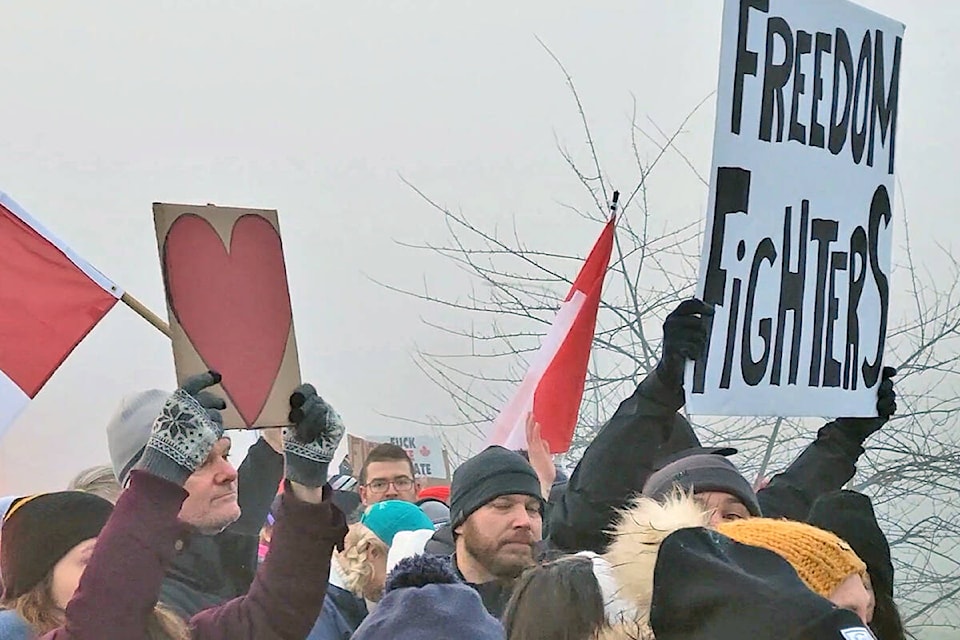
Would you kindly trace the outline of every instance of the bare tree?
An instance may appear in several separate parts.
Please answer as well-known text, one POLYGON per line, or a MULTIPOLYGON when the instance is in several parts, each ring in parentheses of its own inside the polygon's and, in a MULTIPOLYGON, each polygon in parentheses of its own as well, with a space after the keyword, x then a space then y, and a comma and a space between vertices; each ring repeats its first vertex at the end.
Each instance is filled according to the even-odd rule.
MULTIPOLYGON (((952 418, 960 403, 957 392, 960 324, 960 263, 944 250, 949 268, 933 274, 915 261, 908 232, 904 248, 905 264, 895 266, 896 282, 909 282, 903 316, 891 319, 886 362, 898 364, 899 414, 870 440, 852 487, 873 497, 882 525, 890 540, 897 569, 897 599, 913 632, 936 628, 960 629, 960 439, 952 418)), ((461 350, 449 353, 420 351, 417 360, 422 372, 447 392, 453 403, 454 419, 420 418, 425 425, 472 429, 479 435, 494 418, 526 371, 528 356, 536 350, 584 257, 529 245, 514 228, 508 233, 485 229, 408 183, 443 218, 449 240, 442 244, 408 244, 409 248, 436 253, 469 275, 473 284, 469 293, 460 297, 389 287, 446 310, 444 322, 430 325, 462 344, 461 350)), ((700 223, 677 224, 649 207, 650 179, 668 153, 680 158, 704 191, 708 183, 677 145, 690 119, 713 94, 701 101, 669 133, 650 120, 639 125, 634 101, 631 138, 634 161, 632 186, 624 188, 613 258, 606 280, 578 427, 567 460, 574 463, 618 404, 657 363, 662 319, 678 302, 693 294, 702 239, 700 223)), ((733 418, 695 424, 703 442, 731 444, 741 450, 739 461, 744 471, 763 478, 786 466, 812 438, 816 425, 809 420, 733 418)), ((558 137, 557 148, 586 194, 587 208, 560 204, 569 216, 602 223, 606 219, 611 191, 580 97, 567 70, 547 48, 565 77, 580 117, 589 163, 581 166, 558 137)), ((456 451, 453 456, 463 459, 472 452, 456 451)))

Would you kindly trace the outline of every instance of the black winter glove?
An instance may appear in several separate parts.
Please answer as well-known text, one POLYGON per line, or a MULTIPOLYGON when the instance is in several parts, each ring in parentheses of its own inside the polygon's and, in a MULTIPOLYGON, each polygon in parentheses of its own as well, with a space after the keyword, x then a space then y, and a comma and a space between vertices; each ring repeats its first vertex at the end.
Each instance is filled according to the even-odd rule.
POLYGON ((877 409, 878 417, 872 418, 838 418, 835 422, 839 429, 860 444, 884 425, 896 411, 896 394, 892 377, 896 376, 897 370, 892 367, 884 367, 880 384, 877 391, 877 409))
POLYGON ((222 398, 202 390, 220 382, 221 375, 213 370, 189 378, 167 400, 154 424, 143 454, 134 467, 170 481, 181 486, 207 459, 211 450, 223 434, 222 416, 219 412, 227 406, 222 398))
POLYGON ((692 298, 680 303, 678 307, 668 315, 663 325, 662 355, 656 369, 664 385, 675 387, 682 387, 684 367, 687 360, 696 360, 702 356, 706 347, 709 327, 709 319, 714 313, 713 307, 698 299, 692 298))
POLYGON ((285 477, 291 481, 310 487, 320 487, 327 483, 328 467, 345 432, 345 428, 341 418, 334 409, 318 396, 314 387, 309 384, 303 384, 294 391, 290 398, 291 410, 289 416, 292 426, 284 429, 285 477))

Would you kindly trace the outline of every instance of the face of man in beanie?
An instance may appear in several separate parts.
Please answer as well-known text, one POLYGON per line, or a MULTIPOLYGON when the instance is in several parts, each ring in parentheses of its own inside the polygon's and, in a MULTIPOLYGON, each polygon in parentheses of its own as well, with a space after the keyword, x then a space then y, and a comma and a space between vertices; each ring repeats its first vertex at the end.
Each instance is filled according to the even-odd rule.
POLYGON ((511 580, 516 578, 528 567, 534 565, 534 546, 542 537, 541 503, 537 498, 527 495, 515 494, 499 496, 473 512, 455 531, 458 536, 456 541, 458 565, 468 582, 481 583, 496 580, 511 580))
POLYGON ((698 503, 710 512, 710 526, 715 526, 721 522, 737 520, 751 517, 749 510, 739 498, 728 493, 717 491, 704 491, 695 493, 694 497, 698 503))
POLYGON ((182 506, 179 516, 181 521, 193 527, 202 534, 215 535, 240 518, 240 508, 237 501, 237 471, 227 459, 232 442, 227 438, 221 438, 212 449, 206 462, 190 476, 184 484, 184 488, 189 494, 182 506))

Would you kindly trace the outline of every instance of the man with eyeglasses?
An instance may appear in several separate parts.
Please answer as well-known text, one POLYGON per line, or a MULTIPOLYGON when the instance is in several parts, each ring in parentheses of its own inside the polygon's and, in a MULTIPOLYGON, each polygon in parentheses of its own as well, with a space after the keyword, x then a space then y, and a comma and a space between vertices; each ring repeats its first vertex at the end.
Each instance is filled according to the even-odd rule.
POLYGON ((367 457, 361 470, 359 480, 360 486, 359 490, 362 506, 364 510, 373 504, 388 500, 401 500, 415 504, 420 487, 416 478, 413 463, 403 448, 390 443, 382 443, 375 447, 367 457))

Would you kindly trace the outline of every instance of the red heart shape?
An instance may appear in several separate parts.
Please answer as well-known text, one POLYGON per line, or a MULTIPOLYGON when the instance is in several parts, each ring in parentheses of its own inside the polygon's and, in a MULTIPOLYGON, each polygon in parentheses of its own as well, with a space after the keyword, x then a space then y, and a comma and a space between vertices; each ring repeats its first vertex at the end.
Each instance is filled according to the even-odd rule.
POLYGON ((169 304, 175 316, 206 366, 223 374, 222 386, 247 426, 252 426, 264 407, 282 364, 292 320, 292 315, 280 237, 275 228, 263 217, 245 214, 236 221, 232 230, 229 254, 220 237, 206 219, 187 213, 177 218, 167 233, 163 258, 169 304))

